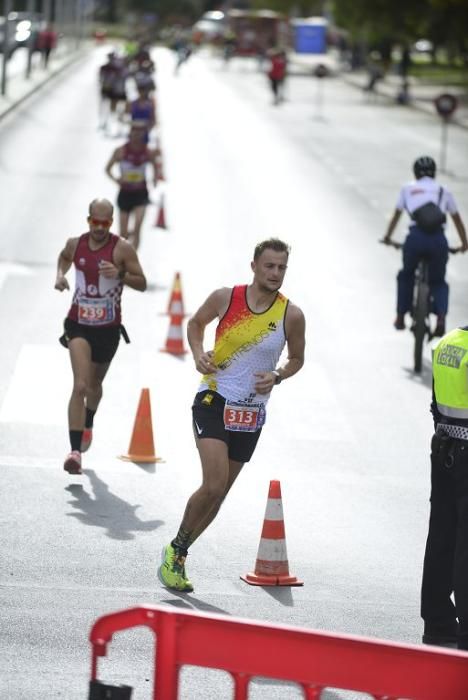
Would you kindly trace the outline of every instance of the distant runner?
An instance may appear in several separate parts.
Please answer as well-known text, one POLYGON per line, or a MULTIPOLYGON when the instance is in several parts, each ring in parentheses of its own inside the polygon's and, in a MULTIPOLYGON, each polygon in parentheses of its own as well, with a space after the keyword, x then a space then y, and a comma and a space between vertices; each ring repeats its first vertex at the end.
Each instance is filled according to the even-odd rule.
POLYGON ((120 235, 131 243, 136 250, 139 246, 141 228, 149 200, 149 196, 146 175, 147 165, 151 166, 154 186, 157 186, 158 178, 157 152, 146 145, 145 138, 147 132, 145 122, 139 122, 132 125, 128 142, 115 150, 106 166, 106 173, 120 187, 117 202, 120 214, 120 235), (120 171, 118 176, 114 175, 113 169, 117 164, 120 171), (133 225, 130 232, 129 225, 130 215, 133 219, 133 225))

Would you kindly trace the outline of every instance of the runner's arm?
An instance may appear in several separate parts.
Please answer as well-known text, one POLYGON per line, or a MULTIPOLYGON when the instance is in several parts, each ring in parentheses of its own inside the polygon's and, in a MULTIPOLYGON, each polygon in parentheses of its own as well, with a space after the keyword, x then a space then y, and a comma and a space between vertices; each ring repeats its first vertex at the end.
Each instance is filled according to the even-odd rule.
POLYGON ((77 245, 78 239, 77 237, 68 239, 64 248, 60 253, 58 258, 56 279, 54 287, 59 291, 63 291, 70 288, 67 280, 66 275, 72 264, 77 245))
POLYGON ((117 184, 120 185, 121 183, 120 178, 116 177, 112 172, 112 167, 122 159, 121 149, 119 148, 114 151, 114 152, 108 162, 105 169, 106 174, 117 184))
POLYGON ((451 216, 456 228, 462 244, 462 252, 468 251, 468 243, 466 231, 463 221, 460 216, 458 212, 456 212, 451 214, 451 216))
MULTIPOLYGON (((305 318, 303 313, 297 306, 290 304, 288 308, 285 323, 285 328, 287 340, 287 348, 288 356, 286 362, 281 366, 276 369, 282 380, 291 377, 301 369, 304 363, 305 337, 305 318)), ((265 394, 270 393, 274 386, 277 378, 275 373, 271 372, 254 373, 257 378, 255 384, 255 390, 260 394, 265 394)))
POLYGON ((212 373, 216 371, 216 365, 212 362, 213 354, 212 350, 205 352, 203 344, 205 327, 215 319, 223 316, 228 307, 231 293, 231 289, 227 288, 223 288, 213 291, 188 322, 187 329, 187 334, 188 342, 192 352, 196 368, 202 374, 212 373))
POLYGON ((388 225, 387 230, 382 241, 387 244, 391 242, 391 238, 393 233, 402 214, 402 210, 396 208, 390 221, 388 225))
POLYGON ((119 246, 123 247, 123 251, 122 264, 117 271, 117 275, 123 284, 138 291, 145 291, 147 286, 146 278, 135 250, 129 243, 121 239, 118 244, 119 246))

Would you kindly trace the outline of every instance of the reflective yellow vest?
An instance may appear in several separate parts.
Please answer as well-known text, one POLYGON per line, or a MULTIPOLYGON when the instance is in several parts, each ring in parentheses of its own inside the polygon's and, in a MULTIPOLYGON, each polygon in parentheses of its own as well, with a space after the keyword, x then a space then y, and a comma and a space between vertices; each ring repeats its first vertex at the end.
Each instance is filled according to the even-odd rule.
POLYGON ((434 392, 438 410, 444 416, 450 419, 455 423, 458 419, 468 419, 468 331, 458 328, 445 335, 440 341, 433 352, 433 368, 434 392))

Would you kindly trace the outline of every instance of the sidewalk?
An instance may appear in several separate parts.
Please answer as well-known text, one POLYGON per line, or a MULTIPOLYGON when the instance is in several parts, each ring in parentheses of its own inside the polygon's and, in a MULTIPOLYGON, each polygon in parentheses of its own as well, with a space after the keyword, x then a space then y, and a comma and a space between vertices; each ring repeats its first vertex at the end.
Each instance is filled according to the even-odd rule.
MULTIPOLYGON (((350 72, 344 69, 333 54, 317 55, 298 54, 292 51, 288 57, 289 69, 291 74, 313 75, 317 65, 322 64, 328 68, 330 74, 363 91, 363 98, 370 100, 383 99, 396 106, 396 98, 401 86, 401 78, 396 75, 388 75, 383 79, 378 81, 372 94, 364 92, 364 88, 368 82, 368 71, 362 70, 350 72)), ((440 120, 434 105, 434 98, 443 93, 452 93, 458 100, 458 107, 450 122, 468 130, 468 94, 460 88, 450 87, 434 84, 426 84, 410 75, 408 80, 410 101, 407 107, 419 110, 431 115, 440 120)))
MULTIPOLYGON (((23 101, 39 89, 46 83, 65 69, 85 55, 89 49, 89 42, 82 42, 78 48, 71 48, 68 42, 63 41, 51 55, 47 69, 43 68, 40 64, 39 55, 34 55, 30 78, 25 77, 27 56, 26 50, 18 49, 8 63, 7 72, 6 95, 0 95, 0 119, 6 116, 23 101)), ((0 62, 4 57, 0 56, 0 62)))

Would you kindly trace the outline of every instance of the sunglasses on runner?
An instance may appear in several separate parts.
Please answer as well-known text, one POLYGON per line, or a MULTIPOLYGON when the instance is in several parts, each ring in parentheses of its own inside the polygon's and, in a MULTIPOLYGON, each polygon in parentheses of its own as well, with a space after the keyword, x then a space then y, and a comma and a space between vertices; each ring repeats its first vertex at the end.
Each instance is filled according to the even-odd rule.
POLYGON ((112 224, 112 219, 100 219, 93 217, 88 217, 89 222, 94 226, 98 227, 99 226, 106 228, 110 228, 112 224))

